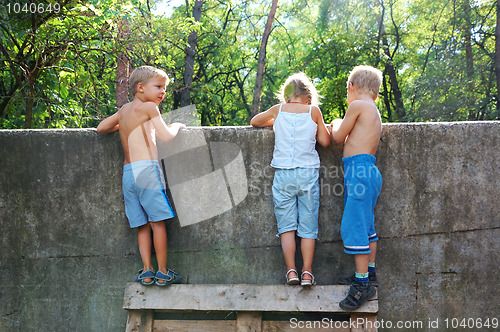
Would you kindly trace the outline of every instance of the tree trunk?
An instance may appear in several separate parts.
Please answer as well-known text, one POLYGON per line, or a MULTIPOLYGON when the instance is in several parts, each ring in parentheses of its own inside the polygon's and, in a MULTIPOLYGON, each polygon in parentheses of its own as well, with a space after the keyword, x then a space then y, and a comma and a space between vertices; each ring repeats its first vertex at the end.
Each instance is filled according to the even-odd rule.
POLYGON ((383 80, 382 84, 383 84, 384 91, 383 96, 384 103, 386 107, 387 111, 387 118, 389 122, 393 122, 392 115, 392 110, 389 93, 388 90, 386 75, 385 71, 384 73, 383 80))
POLYGON ((392 59, 388 59, 385 68, 387 73, 389 77, 389 81, 394 99, 395 103, 395 110, 398 117, 398 120, 402 120, 406 114, 403 101, 402 100, 402 95, 401 91, 399 87, 398 81, 395 68, 393 64, 392 59))
POLYGON ((500 120, 500 1, 497 1, 497 20, 495 38, 495 66, 497 86, 497 96, 496 100, 497 112, 497 119, 500 120))
MULTIPOLYGON (((185 62, 185 68, 183 77, 184 81, 184 85, 180 93, 180 106, 182 107, 187 106, 191 104, 191 95, 192 85, 194 73, 194 65, 196 52, 197 36, 197 31, 193 31, 189 34, 188 41, 188 46, 185 52, 186 53, 185 62)), ((193 17, 195 20, 195 22, 199 22, 201 18, 201 11, 203 3, 203 0, 199 1, 197 0, 194 5, 193 12, 193 17)))
POLYGON ((24 127, 25 129, 29 129, 32 128, 32 116, 34 101, 35 92, 34 83, 30 78, 28 81, 28 92, 26 104, 25 120, 24 127))
POLYGON ((236 83, 238 86, 240 92, 241 98, 246 109, 248 114, 251 114, 250 106, 248 105, 245 94, 244 88, 244 84, 245 78, 242 80, 239 79, 239 75, 238 73, 234 73, 233 75, 236 83))
MULTIPOLYGON (((383 51, 387 58, 387 61, 385 67, 385 71, 389 77, 389 82, 391 87, 391 91, 393 95, 395 103, 395 112, 397 116, 397 120, 401 120, 406 114, 405 108, 403 103, 401 90, 400 90, 396 73, 396 69, 394 65, 392 56, 390 51, 385 29, 383 21, 384 21, 384 16, 382 13, 379 23, 379 30, 380 38, 382 42, 383 51)), ((387 100, 389 100, 389 91, 385 90, 387 100)), ((384 14, 385 8, 383 7, 383 3, 381 3, 383 11, 384 14)), ((396 38, 399 38, 399 35, 396 35, 396 38)), ((397 42, 399 45, 399 40, 397 42)))
MULTIPOLYGON (((127 55, 125 50, 118 54, 116 74, 117 83, 116 92, 116 103, 118 108, 119 108, 128 102, 128 82, 130 63, 127 55)), ((118 41, 119 45, 122 41, 127 41, 129 34, 129 23, 127 19, 123 18, 118 28, 118 41)))
POLYGON ((469 0, 463 0, 462 5, 462 10, 464 22, 463 24, 464 42, 466 62, 466 71, 468 90, 469 95, 466 99, 467 103, 466 107, 469 109, 468 120, 477 120, 477 116, 475 95, 474 72, 473 56, 472 47, 472 25, 470 21, 470 12, 471 10, 469 0))
POLYGON ((262 40, 259 52, 258 63, 258 67, 255 85, 252 106, 251 117, 255 116, 259 112, 260 106, 260 99, 262 91, 263 76, 265 71, 266 51, 267 44, 271 29, 274 19, 278 4, 278 0, 273 0, 272 2, 271 9, 269 13, 262 40))

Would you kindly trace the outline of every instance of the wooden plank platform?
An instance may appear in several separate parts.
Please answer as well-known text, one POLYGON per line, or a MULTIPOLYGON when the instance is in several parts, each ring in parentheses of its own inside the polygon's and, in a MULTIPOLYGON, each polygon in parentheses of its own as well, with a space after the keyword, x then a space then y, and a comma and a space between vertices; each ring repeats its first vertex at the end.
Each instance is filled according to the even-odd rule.
MULTIPOLYGON (((308 288, 299 286, 231 284, 232 285, 192 284, 172 285, 164 288, 154 286, 146 287, 136 283, 128 283, 126 287, 123 307, 129 311, 126 331, 170 331, 281 331, 296 330, 299 324, 306 327, 305 323, 299 323, 299 318, 294 327, 289 320, 283 321, 263 320, 263 313, 287 314, 294 315, 300 314, 305 315, 316 314, 325 315, 338 314, 343 320, 364 320, 368 323, 376 321, 376 315, 378 311, 378 293, 373 299, 357 310, 352 312, 347 312, 341 309, 338 304, 347 294, 349 286, 339 285, 318 285, 308 288), (233 313, 233 319, 213 319, 209 317, 216 313, 233 313), (188 313, 202 313, 207 316, 202 319, 184 318, 188 313), (172 318, 162 319, 154 318, 160 313, 175 314, 172 318)), ((344 324, 340 328, 325 329, 326 321, 314 323, 321 329, 308 328, 298 330, 317 331, 376 331, 371 324, 367 327, 362 324, 353 328, 344 324)))

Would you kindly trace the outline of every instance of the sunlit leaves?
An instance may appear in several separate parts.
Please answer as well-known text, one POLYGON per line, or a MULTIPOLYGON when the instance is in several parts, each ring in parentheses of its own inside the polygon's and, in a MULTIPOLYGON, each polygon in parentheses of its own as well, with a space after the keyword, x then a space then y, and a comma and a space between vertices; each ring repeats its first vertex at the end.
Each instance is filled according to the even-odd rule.
MULTIPOLYGON (((0 54, 0 117, 0 128, 21 128, 25 125, 29 89, 27 77, 33 80, 31 87, 35 94, 32 118, 32 127, 89 127, 116 110, 116 67, 118 54, 127 54, 132 67, 148 64, 164 69, 172 79, 168 95, 160 107, 164 112, 178 107, 179 93, 184 87, 183 76, 189 32, 196 31, 198 35, 191 99, 196 104, 204 125, 247 125, 257 66, 257 55, 270 3, 258 1, 237 1, 205 0, 200 22, 196 22, 191 16, 193 1, 184 2, 169 15, 155 16, 148 10, 155 5, 153 0, 70 0, 59 15, 31 17, 27 12, 9 16, 4 5, 0 10, 0 40, 4 49, 0 54), (124 19, 129 23, 127 33, 119 35, 124 19), (33 31, 32 18, 39 23, 33 31)), ((390 85, 382 89, 378 104, 385 121, 443 121, 496 119, 494 58, 496 18, 496 0, 280 0, 267 48, 267 55, 260 109, 265 109, 278 102, 274 95, 286 78, 294 72, 303 71, 314 81, 323 98, 321 108, 327 121, 344 115, 346 108, 346 80, 349 72, 355 65, 368 64, 383 70, 389 60, 394 67, 406 112, 401 118, 387 109, 384 98, 394 103, 393 91, 390 85), (382 13, 388 48, 383 49, 380 27, 382 13), (466 37, 468 31, 470 35, 470 54, 466 54, 466 37), (467 13, 462 9, 471 6, 467 13)))

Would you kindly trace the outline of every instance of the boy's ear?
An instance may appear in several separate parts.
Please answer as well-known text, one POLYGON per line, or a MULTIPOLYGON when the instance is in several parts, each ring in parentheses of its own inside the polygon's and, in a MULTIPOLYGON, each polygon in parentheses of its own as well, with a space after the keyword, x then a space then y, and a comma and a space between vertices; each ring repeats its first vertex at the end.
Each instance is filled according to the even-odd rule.
POLYGON ((140 93, 144 92, 144 87, 143 83, 137 83, 136 90, 138 92, 142 92, 140 93))
POLYGON ((348 92, 351 93, 354 91, 354 87, 351 81, 350 83, 349 81, 348 86, 348 92))

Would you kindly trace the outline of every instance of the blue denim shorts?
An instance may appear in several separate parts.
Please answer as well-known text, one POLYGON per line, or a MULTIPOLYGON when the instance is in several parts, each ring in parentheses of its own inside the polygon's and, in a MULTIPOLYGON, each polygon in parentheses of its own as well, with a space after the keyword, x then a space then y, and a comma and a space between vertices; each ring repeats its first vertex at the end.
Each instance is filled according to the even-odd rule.
POLYGON ((274 177, 272 190, 273 194, 274 208, 279 234, 291 231, 297 231, 297 235, 302 238, 316 239, 318 234, 318 223, 319 201, 320 192, 318 179, 319 173, 317 168, 295 168, 293 169, 276 169, 274 177))
POLYGON ((153 222, 160 221, 174 217, 175 214, 169 202, 166 194, 164 177, 157 160, 142 160, 124 165, 122 181, 123 195, 126 215, 132 228, 138 227, 144 225, 148 222, 153 222))
POLYGON ((344 252, 350 254, 368 254, 371 252, 369 248, 369 243, 378 240, 374 224, 375 219, 374 208, 381 190, 382 184, 382 177, 378 169, 375 165, 376 158, 368 154, 359 154, 342 159, 344 164, 344 211, 341 226, 341 235, 344 245, 344 252))

